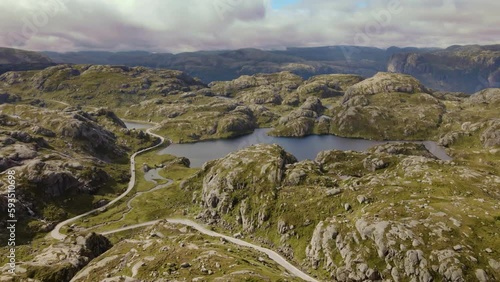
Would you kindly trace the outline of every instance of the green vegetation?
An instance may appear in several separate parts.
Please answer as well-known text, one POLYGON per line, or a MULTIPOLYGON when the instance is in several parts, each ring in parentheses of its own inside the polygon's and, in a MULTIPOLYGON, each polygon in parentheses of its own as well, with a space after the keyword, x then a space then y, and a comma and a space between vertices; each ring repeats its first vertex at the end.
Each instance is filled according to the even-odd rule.
MULTIPOLYGON (((457 275, 467 281, 476 279, 475 270, 482 269, 492 280, 500 278, 491 261, 496 259, 499 245, 500 153, 497 90, 477 94, 470 98, 448 97, 432 93, 411 77, 383 73, 367 81, 353 75, 333 83, 337 76, 316 77, 305 82, 290 73, 248 76, 229 82, 217 82, 207 88, 177 72, 157 73, 139 68, 74 66, 65 66, 41 72, 21 73, 21 82, 11 83, 10 89, 24 98, 15 104, 2 105, 2 153, 7 157, 18 151, 44 163, 46 167, 56 167, 67 188, 76 183, 71 176, 90 187, 85 193, 78 189, 48 189, 46 183, 24 180, 22 194, 39 216, 55 222, 81 213, 112 199, 123 192, 129 179, 128 157, 133 151, 150 146, 158 141, 140 131, 124 129, 115 115, 107 110, 92 108, 110 97, 120 116, 135 120, 149 120, 160 123, 157 132, 178 143, 237 136, 263 126, 276 126, 276 135, 335 134, 352 137, 378 139, 434 140, 445 146, 453 161, 439 161, 418 144, 391 144, 378 146, 365 152, 328 151, 320 153, 314 161, 299 161, 276 145, 254 145, 207 164, 201 169, 188 168, 184 159, 149 151, 136 157, 136 184, 132 192, 113 206, 81 219, 62 231, 73 235, 108 231, 156 219, 194 217, 220 232, 237 236, 278 251, 290 261, 324 280, 353 275, 361 280, 381 276, 390 278, 393 274, 387 265, 398 270, 402 280, 426 280, 426 275, 445 280, 457 275), (156 169, 163 179, 154 182, 145 180, 144 167, 156 169), (88 112, 72 109, 50 99, 81 103, 88 112), (44 77, 37 87, 26 83, 33 77, 44 77), (126 87, 142 89, 136 93, 121 93, 126 87), (12 136, 13 131, 29 131, 33 138, 17 133, 12 136), (414 253, 426 260, 411 261, 414 253), (43 101, 38 101, 29 95, 36 92, 43 101), (156 90, 163 87, 169 90, 161 94, 156 90), (93 95, 88 101, 82 98, 89 93, 93 95), (18 114, 26 124, 16 122, 18 114), (87 132, 99 131, 97 136, 87 132)), ((102 279, 112 269, 112 276, 126 275, 141 279, 164 277, 171 279, 191 279, 208 275, 234 281, 290 280, 271 262, 264 263, 255 252, 200 235, 188 228, 161 223, 143 231, 133 230, 111 235, 115 247, 87 266, 88 277, 79 281, 102 279), (129 262, 125 268, 119 258, 129 262), (191 266, 179 267, 189 261, 191 266)), ((30 230, 24 239, 43 249, 41 236, 50 229, 39 221, 28 219, 21 223, 30 230)), ((27 275, 44 279, 55 274, 31 267, 27 275)), ((33 259, 37 254, 21 246, 21 259, 33 259)), ((23 163, 23 175, 45 175, 23 163)))
POLYGON ((107 276, 116 277, 123 275, 140 279, 151 279, 151 274, 156 279, 164 278, 171 279, 192 279, 198 277, 206 277, 212 279, 220 278, 226 281, 300 281, 293 278, 284 276, 283 269, 268 259, 260 259, 261 254, 253 250, 233 245, 212 237, 202 235, 192 229, 172 224, 161 223, 140 231, 127 231, 126 233, 114 234, 116 244, 111 250, 107 252, 105 257, 94 260, 89 266, 89 270, 85 277, 77 278, 76 281, 95 281, 107 276), (137 241, 141 242, 141 247, 137 247, 137 241))

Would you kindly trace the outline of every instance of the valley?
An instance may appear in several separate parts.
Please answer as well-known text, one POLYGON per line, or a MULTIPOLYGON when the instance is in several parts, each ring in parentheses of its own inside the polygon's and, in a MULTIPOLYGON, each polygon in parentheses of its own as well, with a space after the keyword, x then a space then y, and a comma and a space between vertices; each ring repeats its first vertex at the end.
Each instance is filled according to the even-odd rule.
POLYGON ((380 72, 366 78, 358 75, 328 74, 305 79, 291 72, 245 75, 229 81, 218 81, 206 84, 179 71, 103 65, 59 65, 38 71, 9 72, 0 76, 0 88, 7 98, 1 109, 2 170, 15 169, 26 182, 19 190, 23 206, 29 207, 22 217, 27 234, 20 234, 18 278, 2 274, 2 279, 52 281, 118 281, 125 278, 129 281, 211 280, 228 281, 376 281, 391 279, 395 281, 494 281, 499 278, 500 182, 500 88, 489 88, 468 96, 456 93, 434 91, 410 75, 380 72), (441 158, 430 152, 426 144, 441 145, 441 158), (154 181, 144 176, 153 169, 160 175, 154 181))

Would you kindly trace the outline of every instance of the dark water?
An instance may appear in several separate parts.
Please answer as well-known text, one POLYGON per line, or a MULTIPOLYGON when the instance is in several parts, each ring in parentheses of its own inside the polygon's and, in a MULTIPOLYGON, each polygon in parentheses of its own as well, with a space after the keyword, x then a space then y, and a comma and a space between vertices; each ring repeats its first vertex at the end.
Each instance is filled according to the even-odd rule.
POLYGON ((132 122, 128 122, 124 121, 125 124, 128 129, 146 129, 150 128, 154 126, 153 124, 145 123, 132 122))
MULTIPOLYGON (((359 139, 344 138, 330 135, 325 135, 319 136, 315 135, 299 138, 295 138, 273 137, 266 134, 270 129, 256 129, 252 134, 232 139, 216 140, 185 144, 173 144, 162 150, 159 154, 168 154, 186 157, 191 160, 191 167, 200 167, 207 161, 221 158, 232 152, 236 151, 254 144, 258 144, 262 143, 269 144, 279 144, 288 152, 292 154, 299 160, 314 159, 319 152, 326 150, 343 150, 364 151, 373 146, 391 142, 387 141, 374 141, 359 139)), ((438 146, 435 142, 427 141, 414 143, 424 143, 427 149, 439 158, 445 160, 449 160, 450 158, 442 147, 438 146)))

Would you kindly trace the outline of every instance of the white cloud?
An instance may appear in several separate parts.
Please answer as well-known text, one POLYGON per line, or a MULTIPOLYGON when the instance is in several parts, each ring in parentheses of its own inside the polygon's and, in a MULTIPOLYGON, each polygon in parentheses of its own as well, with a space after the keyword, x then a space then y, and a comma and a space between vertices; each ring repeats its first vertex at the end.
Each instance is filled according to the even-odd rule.
POLYGON ((176 52, 215 49, 231 49, 248 47, 269 48, 280 48, 288 46, 312 46, 346 44, 384 47, 393 46, 434 46, 443 47, 455 44, 498 44, 500 21, 496 13, 500 10, 500 1, 480 0, 474 2, 462 0, 374 0, 370 1, 326 0, 304 0, 280 9, 272 9, 269 0, 91 0, 18 0, 14 2, 0 1, 2 15, 0 22, 0 45, 35 50, 73 51, 78 50, 144 50, 176 52))

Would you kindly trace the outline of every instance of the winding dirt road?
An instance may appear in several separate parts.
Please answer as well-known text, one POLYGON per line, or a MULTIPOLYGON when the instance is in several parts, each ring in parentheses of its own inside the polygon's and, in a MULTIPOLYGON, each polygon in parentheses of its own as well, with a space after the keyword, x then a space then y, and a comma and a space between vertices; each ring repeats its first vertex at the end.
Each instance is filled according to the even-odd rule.
MULTIPOLYGON (((198 223, 187 219, 171 219, 155 220, 100 233, 103 235, 107 235, 137 228, 153 225, 161 221, 189 226, 197 230, 201 233, 209 236, 223 238, 228 241, 237 245, 254 249, 266 254, 271 259, 283 267, 292 274, 306 281, 317 282, 317 280, 302 271, 290 263, 284 258, 277 253, 271 250, 242 240, 222 234, 210 230, 198 223)), ((75 221, 98 211, 102 211, 111 206, 123 198, 131 192, 135 185, 136 180, 135 163, 135 157, 140 154, 154 149, 160 146, 165 142, 165 138, 150 131, 156 127, 146 129, 147 134, 160 138, 161 142, 156 145, 136 152, 130 158, 131 167, 130 168, 131 176, 127 190, 104 206, 87 212, 61 222, 50 232, 50 236, 57 240, 64 240, 67 236, 59 232, 61 228, 75 221)), ((163 185, 160 185, 150 191, 149 192, 163 188, 171 184, 171 182, 163 185)), ((130 201, 126 205, 131 208, 130 201)))
POLYGON ((64 240, 66 236, 60 232, 61 228, 79 219, 89 215, 98 211, 104 211, 106 208, 111 206, 123 198, 130 193, 130 191, 134 188, 136 180, 135 163, 135 157, 140 154, 151 150, 156 148, 160 146, 165 142, 165 138, 159 135, 153 133, 150 131, 156 127, 154 127, 146 130, 147 133, 153 136, 157 137, 161 140, 158 144, 136 152, 130 158, 130 162, 131 164, 130 169, 131 177, 128 186, 127 190, 120 195, 119 196, 102 207, 98 208, 92 210, 61 222, 49 233, 51 237, 57 240, 64 240))
POLYGON ((103 235, 108 235, 124 231, 148 226, 153 225, 160 222, 167 222, 175 224, 179 224, 192 227, 201 233, 212 237, 216 237, 223 238, 228 241, 232 243, 237 245, 254 249, 266 254, 268 257, 283 267, 291 273, 296 276, 306 281, 316 282, 319 281, 310 276, 299 269, 290 263, 284 258, 280 255, 274 251, 236 238, 221 234, 208 229, 200 224, 195 222, 188 219, 175 219, 171 218, 171 219, 156 220, 133 225, 101 233, 103 235))

